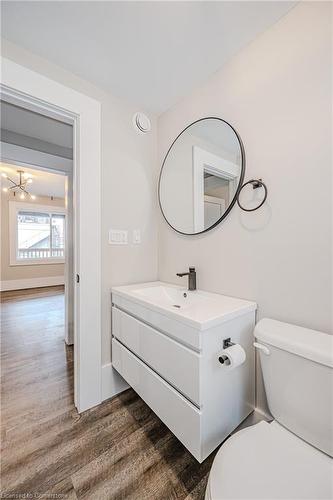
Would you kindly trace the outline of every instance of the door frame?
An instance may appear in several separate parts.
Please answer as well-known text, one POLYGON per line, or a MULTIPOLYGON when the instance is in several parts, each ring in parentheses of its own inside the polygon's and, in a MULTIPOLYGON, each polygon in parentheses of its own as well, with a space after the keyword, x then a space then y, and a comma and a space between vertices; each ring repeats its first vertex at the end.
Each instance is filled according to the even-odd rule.
POLYGON ((2 58, 1 93, 5 100, 14 102, 19 105, 73 124, 74 143, 73 148, 73 168, 74 274, 71 279, 79 275, 80 281, 74 288, 74 402, 79 413, 101 403, 101 205, 100 201, 101 181, 101 106, 98 101, 18 64, 6 58, 2 58))
POLYGON ((204 227, 204 172, 208 172, 218 177, 222 177, 229 180, 232 191, 230 199, 232 199, 236 190, 236 180, 240 173, 240 167, 234 163, 204 149, 198 146, 193 146, 192 150, 193 172, 193 220, 194 232, 198 232, 203 231, 204 227))

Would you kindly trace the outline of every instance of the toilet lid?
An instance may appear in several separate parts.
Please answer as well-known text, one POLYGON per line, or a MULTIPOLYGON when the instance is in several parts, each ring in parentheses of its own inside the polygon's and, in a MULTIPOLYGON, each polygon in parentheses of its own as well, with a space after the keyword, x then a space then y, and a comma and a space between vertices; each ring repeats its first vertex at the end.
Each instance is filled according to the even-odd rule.
POLYGON ((239 431, 224 443, 215 457, 210 474, 206 498, 214 500, 235 499, 310 499, 333 499, 333 462, 331 458, 300 439, 276 422, 268 423, 263 421, 257 424, 239 431))

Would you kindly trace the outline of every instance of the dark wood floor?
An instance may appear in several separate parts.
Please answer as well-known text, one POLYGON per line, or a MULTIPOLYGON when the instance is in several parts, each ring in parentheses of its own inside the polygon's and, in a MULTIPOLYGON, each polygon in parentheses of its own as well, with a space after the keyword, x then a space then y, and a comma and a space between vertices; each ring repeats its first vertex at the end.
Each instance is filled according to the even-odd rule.
POLYGON ((73 350, 65 345, 63 340, 64 314, 64 296, 62 287, 47 289, 17 292, 6 292, 2 294, 2 346, 1 356, 2 404, 1 410, 2 474, 1 492, 3 497, 31 494, 45 498, 88 499, 138 499, 142 500, 203 499, 212 456, 200 465, 196 461, 139 397, 131 389, 117 397, 79 415, 73 405, 73 350))

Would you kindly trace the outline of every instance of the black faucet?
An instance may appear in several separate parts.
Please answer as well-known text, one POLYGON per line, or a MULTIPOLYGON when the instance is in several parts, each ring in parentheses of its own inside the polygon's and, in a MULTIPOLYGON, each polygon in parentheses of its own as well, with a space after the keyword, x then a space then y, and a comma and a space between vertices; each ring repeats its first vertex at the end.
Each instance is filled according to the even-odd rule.
POLYGON ((196 272, 194 267, 189 267, 189 272, 183 273, 177 273, 178 278, 179 277, 188 276, 188 290, 192 291, 195 290, 196 290, 196 272))

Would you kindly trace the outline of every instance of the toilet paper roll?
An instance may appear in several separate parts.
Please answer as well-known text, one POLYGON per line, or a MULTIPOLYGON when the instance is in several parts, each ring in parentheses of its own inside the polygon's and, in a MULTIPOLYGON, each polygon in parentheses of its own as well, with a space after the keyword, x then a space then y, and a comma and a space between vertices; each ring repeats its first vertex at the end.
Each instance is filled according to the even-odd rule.
POLYGON ((241 365, 245 362, 246 358, 246 353, 242 346, 238 344, 235 344, 223 350, 220 356, 220 362, 224 364, 224 366, 228 367, 229 368, 236 368, 236 367, 241 365))

